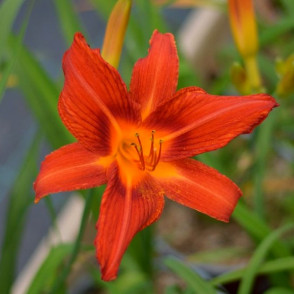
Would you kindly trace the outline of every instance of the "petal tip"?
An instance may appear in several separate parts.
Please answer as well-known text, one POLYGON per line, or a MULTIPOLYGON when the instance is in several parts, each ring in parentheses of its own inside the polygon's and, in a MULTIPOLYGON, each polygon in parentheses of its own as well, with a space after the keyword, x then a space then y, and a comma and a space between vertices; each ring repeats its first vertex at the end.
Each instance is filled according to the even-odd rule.
POLYGON ((117 273, 107 272, 105 273, 101 272, 101 279, 104 281, 109 282, 115 280, 117 277, 117 273))
POLYGON ((80 40, 84 41, 85 39, 85 38, 81 32, 76 32, 74 35, 74 41, 82 41, 80 40))

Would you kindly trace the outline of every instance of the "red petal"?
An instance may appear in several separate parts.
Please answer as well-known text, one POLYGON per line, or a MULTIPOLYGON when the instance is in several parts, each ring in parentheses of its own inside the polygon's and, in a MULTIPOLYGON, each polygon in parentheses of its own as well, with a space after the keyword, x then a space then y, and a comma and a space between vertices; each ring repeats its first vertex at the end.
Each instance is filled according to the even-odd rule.
POLYGON ((278 105, 272 96, 264 94, 260 94, 245 96, 217 96, 208 94, 198 88, 191 87, 180 90, 173 99, 161 106, 145 120, 144 125, 147 128, 162 132, 168 134, 161 138, 163 142, 162 160, 166 161, 189 157, 205 152, 221 148, 238 135, 251 132, 254 128, 264 120, 272 109, 278 105))
POLYGON ((227 222, 235 207, 239 198, 242 194, 239 188, 229 179, 214 169, 209 167, 198 161, 191 159, 186 159, 168 163, 161 163, 166 166, 165 169, 169 170, 169 175, 164 177, 163 173, 155 178, 164 190, 167 197, 184 205, 199 211, 219 220, 227 222))
POLYGON ((97 223, 97 229, 98 231, 95 243, 97 251, 97 256, 100 266, 103 280, 107 281, 115 279, 123 255, 128 245, 136 233, 157 220, 161 213, 164 205, 164 201, 163 194, 148 174, 142 181, 135 186, 132 186, 131 183, 124 185, 119 178, 117 165, 110 170, 111 177, 108 183, 107 188, 103 196, 100 210, 99 219, 97 223))
POLYGON ((139 119, 139 115, 131 101, 129 100, 126 87, 117 70, 102 59, 99 50, 90 48, 81 34, 76 33, 73 44, 65 54, 63 60, 63 66, 65 77, 64 87, 59 99, 59 113, 64 123, 71 132, 84 146, 93 151, 99 151, 100 154, 106 155, 110 153, 110 138, 113 131, 119 132, 120 128, 120 119, 129 122, 134 122, 139 119))
POLYGON ((47 194, 73 190, 90 188, 102 185, 106 182, 105 168, 98 163, 99 157, 98 155, 87 150, 79 143, 75 143, 64 146, 57 150, 46 156, 41 166, 40 172, 34 184, 34 189, 36 193, 35 201, 37 202, 47 194))
POLYGON ((150 112, 156 109, 157 105, 171 99, 176 90, 178 78, 178 60, 177 51, 173 35, 168 33, 166 34, 162 34, 155 30, 150 41, 150 48, 147 57, 139 60, 136 64, 133 71, 130 87, 131 97, 142 105, 142 118, 146 117, 150 112))

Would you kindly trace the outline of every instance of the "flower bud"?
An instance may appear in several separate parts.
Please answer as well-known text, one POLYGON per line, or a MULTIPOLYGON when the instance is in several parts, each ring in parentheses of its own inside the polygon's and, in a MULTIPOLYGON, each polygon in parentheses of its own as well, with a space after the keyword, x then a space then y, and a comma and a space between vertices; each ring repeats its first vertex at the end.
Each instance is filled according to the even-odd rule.
POLYGON ((244 59, 249 56, 256 55, 258 48, 258 41, 256 25, 254 10, 252 0, 229 0, 228 5, 229 3, 229 14, 231 26, 232 31, 234 39, 240 53, 244 59))
POLYGON ((127 26, 129 20, 130 12, 132 4, 132 0, 118 0, 112 11, 107 24, 103 45, 101 54, 104 59, 109 63, 116 68, 118 67, 122 49, 124 39, 127 26))
POLYGON ((284 62, 280 60, 276 66, 278 74, 279 74, 280 78, 280 80, 277 86, 277 94, 281 96, 287 96, 293 93, 294 91, 294 54, 291 54, 284 62))

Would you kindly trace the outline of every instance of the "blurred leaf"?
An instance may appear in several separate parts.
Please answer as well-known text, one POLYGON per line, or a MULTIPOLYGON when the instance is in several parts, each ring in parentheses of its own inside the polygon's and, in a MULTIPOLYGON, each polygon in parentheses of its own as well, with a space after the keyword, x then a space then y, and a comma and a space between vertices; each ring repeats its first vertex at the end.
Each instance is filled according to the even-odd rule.
POLYGON ((152 280, 147 275, 142 272, 138 266, 138 264, 133 258, 127 251, 124 255, 120 268, 119 274, 116 280, 109 282, 102 281, 100 277, 100 272, 96 266, 91 269, 92 277, 95 283, 97 288, 104 288, 107 294, 138 294, 136 293, 144 294, 153 294, 154 292, 152 280))
POLYGON ((216 294, 216 292, 214 288, 206 281, 202 278, 195 272, 181 262, 173 258, 170 257, 165 259, 165 263, 169 268, 186 282, 189 288, 193 289, 194 293, 203 294, 203 293, 208 294, 216 294))
POLYGON ((217 248, 212 250, 206 251, 201 251, 194 254, 188 256, 188 260, 191 262, 211 263, 212 262, 214 263, 228 261, 228 260, 232 260, 232 258, 239 257, 245 254, 247 252, 242 248, 232 247, 228 247, 226 248, 217 248))
POLYGON ((74 5, 72 1, 68 0, 54 0, 54 3, 56 8, 63 33, 64 36, 68 45, 72 44, 74 34, 77 32, 84 32, 84 31, 76 13, 74 9, 74 5))
POLYGON ((98 13, 99 11, 101 16, 102 15, 105 19, 106 20, 110 14, 112 9, 114 6, 117 0, 107 0, 109 1, 101 0, 90 0, 91 3, 97 11, 98 13))
MULTIPOLYGON (((286 257, 282 258, 281 258, 265 262, 266 263, 262 264, 258 270, 258 274, 266 274, 275 273, 281 271, 293 270, 294 268, 294 257, 286 257)), ((246 269, 246 266, 245 268, 232 271, 223 274, 214 278, 210 281, 211 285, 216 286, 227 283, 239 280, 243 277, 246 269)))
POLYGON ((79 231, 77 236, 68 261, 64 267, 63 268, 59 276, 55 278, 54 283, 51 288, 49 293, 55 294, 62 286, 70 273, 72 267, 76 259, 81 248, 82 237, 83 237, 86 227, 86 223, 87 225, 89 215, 91 211, 91 206, 93 198, 94 192, 94 190, 88 190, 87 192, 87 196, 85 201, 85 205, 80 225, 79 231))
POLYGON ((145 274, 151 279, 152 279, 153 271, 153 242, 154 230, 153 226, 149 226, 135 235, 135 236, 131 242, 127 251, 131 255, 138 265, 140 270, 145 274))
POLYGON ((284 7, 285 13, 289 14, 288 15, 293 17, 294 13, 294 1, 285 0, 281 0, 281 2, 284 7))
MULTIPOLYGON (((34 294, 47 293, 51 286, 57 278, 60 273, 61 266, 65 263, 65 259, 69 256, 73 248, 73 244, 61 244, 52 248, 43 263, 34 277, 26 294, 34 294)), ((65 293, 64 285, 58 289, 55 293, 65 293)))
POLYGON ((181 294, 182 292, 180 288, 178 288, 180 287, 176 285, 173 285, 169 286, 165 288, 165 292, 163 293, 168 294, 181 294))
POLYGON ((160 14, 160 9, 152 5, 151 1, 135 1, 133 7, 125 40, 126 58, 122 59, 122 65, 121 67, 122 75, 126 84, 130 84, 130 81, 133 68, 134 65, 138 59, 146 56, 148 52, 149 41, 155 28, 156 29, 163 33, 167 31, 167 28, 160 14))
MULTIPOLYGON (((59 95, 59 90, 39 63, 29 51, 23 46, 20 52, 19 59, 16 65, 16 71, 19 77, 20 87, 31 109, 38 120, 41 127, 52 147, 57 148, 72 141, 72 137, 62 123, 57 111, 57 102, 59 95)), ((18 46, 16 37, 11 36, 9 42, 9 46, 12 52, 18 46)))
POLYGON ((263 260, 266 256, 270 248, 279 237, 284 233, 294 228, 294 224, 288 224, 272 232, 269 236, 265 238, 255 251, 245 271, 239 287, 238 294, 250 294, 252 285, 253 285, 254 279, 258 271, 263 260))
POLYGON ((195 293, 193 288, 187 287, 183 292, 183 294, 194 294, 195 293))
POLYGON ((51 219, 51 223, 56 232, 60 232, 59 231, 57 224, 57 213, 53 204, 52 198, 50 197, 45 197, 44 202, 45 200, 45 204, 51 219))
POLYGON ((2 245, 0 263, 0 285, 1 293, 8 293, 14 279, 16 268, 16 260, 18 253, 19 247, 21 244, 21 238, 23 231, 28 206, 33 203, 33 197, 31 194, 33 180, 37 172, 36 170, 40 138, 37 134, 34 139, 25 159, 24 160, 21 168, 9 195, 7 213, 5 223, 5 231, 2 245))
POLYGON ((152 289, 152 284, 150 279, 148 280, 144 274, 142 272, 138 271, 139 272, 134 271, 127 269, 129 270, 123 271, 125 272, 120 272, 118 278, 110 283, 109 282, 105 282, 101 280, 98 282, 103 288, 107 289, 107 293, 110 294, 138 294, 136 293, 145 294, 151 294, 155 292, 152 289))
POLYGON ((5 0, 1 3, 0 8, 0 61, 2 60, 2 56, 4 52, 7 42, 8 37, 12 29, 12 26, 15 19, 24 1, 25 0, 5 0))
MULTIPOLYGON (((266 81, 266 88, 269 90, 266 92, 270 93, 273 93, 275 90, 276 86, 278 82, 278 78, 272 57, 269 57, 265 55, 259 55, 258 58, 258 63, 259 63, 262 75, 266 81)), ((278 111, 280 109, 275 109, 274 112, 278 111)), ((265 123, 267 121, 266 119, 265 123)), ((273 95, 276 97, 274 94, 273 95)), ((271 113, 270 116, 272 115, 271 113)))
MULTIPOLYGON (((259 242, 268 236, 272 231, 263 220, 262 220, 253 212, 248 209, 245 204, 239 201, 237 205, 233 214, 233 218, 252 236, 255 241, 259 242)), ((277 257, 291 256, 291 252, 287 246, 283 242, 277 241, 271 248, 271 252, 277 257)))
POLYGON ((92 201, 91 211, 92 215, 92 216, 95 222, 98 219, 99 215, 100 208, 102 197, 103 194, 105 189, 106 185, 101 185, 101 186, 94 188, 92 188, 93 192, 95 196, 92 201))
POLYGON ((275 128, 275 123, 278 117, 279 112, 275 110, 267 119, 258 129, 256 134, 255 143, 255 155, 253 176, 254 182, 254 206, 256 214, 261 218, 265 218, 265 209, 263 189, 263 181, 266 173, 269 154, 269 150, 271 149, 273 137, 272 137, 274 126, 275 128))
MULTIPOLYGON (((19 53, 21 49, 22 43, 28 24, 32 9, 35 1, 31 1, 31 5, 29 6, 27 14, 22 24, 19 35, 16 38, 16 45, 13 52, 11 52, 11 57, 5 65, 5 67, 2 73, 0 71, 0 103, 2 99, 3 98, 7 83, 12 72, 16 61, 19 56, 19 53)), ((0 11, 0 26, 1 24, 1 9, 0 11)), ((1 52, 0 53, 0 61, 1 59, 1 52)), ((0 40, 1 38, 1 32, 0 34, 0 40)), ((1 26, 0 29, 1 31, 1 26)), ((0 43, 1 45, 1 40, 0 43)), ((1 47, 0 50, 1 51, 1 47)))
POLYGON ((259 41, 261 47, 264 47, 269 44, 274 42, 282 35, 286 33, 294 28, 294 19, 292 16, 287 18, 285 17, 281 18, 281 20, 277 22, 276 22, 271 26, 267 26, 265 29, 261 30, 259 41))
POLYGON ((275 287, 277 288, 272 288, 264 292, 264 294, 294 294, 294 291, 288 288, 287 288, 275 287))
MULTIPOLYGON (((0 79, 0 103, 2 100, 6 87, 7 83, 12 72, 14 67, 15 61, 15 59, 11 57, 7 64, 6 63, 4 69, 0 74, 1 74, 0 79)), ((18 53, 20 49, 22 42, 21 38, 18 37, 18 50, 17 47, 14 53, 13 51, 13 55, 17 58, 18 53)))

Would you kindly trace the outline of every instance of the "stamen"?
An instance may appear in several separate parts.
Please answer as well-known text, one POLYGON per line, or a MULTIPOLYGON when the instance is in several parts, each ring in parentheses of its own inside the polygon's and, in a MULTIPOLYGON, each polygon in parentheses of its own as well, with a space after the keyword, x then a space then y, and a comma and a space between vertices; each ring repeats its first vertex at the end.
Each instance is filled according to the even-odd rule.
POLYGON ((151 135, 151 145, 149 155, 148 157, 151 157, 150 161, 152 162, 154 154, 154 135, 156 131, 154 130, 152 130, 151 135))
POLYGON ((136 136, 139 143, 140 149, 140 151, 143 155, 143 149, 140 138, 138 133, 136 133, 135 136, 136 136))
POLYGON ((137 138, 138 143, 131 143, 131 145, 135 148, 139 158, 139 162, 141 163, 141 167, 139 167, 143 170, 147 169, 149 171, 154 171, 158 164, 160 160, 162 149, 162 145, 163 141, 161 138, 159 141, 159 148, 158 153, 154 143, 155 141, 155 130, 152 130, 151 135, 151 144, 149 154, 147 158, 144 157, 144 155, 142 143, 140 138, 139 133, 134 133, 137 138), (145 160, 146 159, 147 165, 146 167, 145 160))
POLYGON ((140 161, 142 166, 142 170, 145 170, 145 163, 143 149, 141 141, 139 135, 139 133, 135 133, 135 135, 137 138, 139 145, 139 149, 137 145, 138 144, 133 143, 139 156, 140 161))
POLYGON ((154 171, 159 162, 161 155, 162 145, 163 141, 161 138, 159 141, 159 151, 157 156, 155 156, 154 164, 152 168, 152 171, 154 171))
POLYGON ((143 154, 139 149, 137 145, 138 144, 132 143, 131 142, 131 146, 134 146, 136 150, 139 157, 139 158, 141 165, 141 169, 144 170, 145 170, 145 163, 144 159, 143 154))

